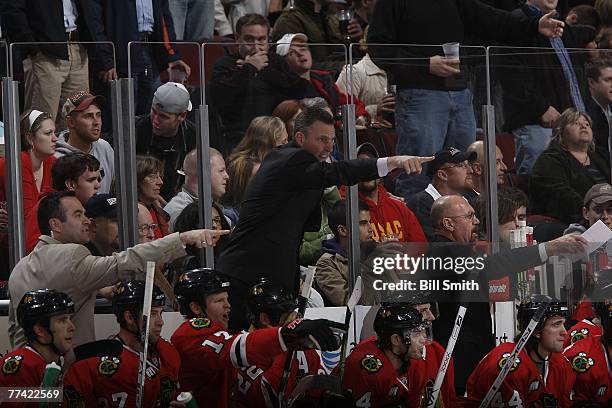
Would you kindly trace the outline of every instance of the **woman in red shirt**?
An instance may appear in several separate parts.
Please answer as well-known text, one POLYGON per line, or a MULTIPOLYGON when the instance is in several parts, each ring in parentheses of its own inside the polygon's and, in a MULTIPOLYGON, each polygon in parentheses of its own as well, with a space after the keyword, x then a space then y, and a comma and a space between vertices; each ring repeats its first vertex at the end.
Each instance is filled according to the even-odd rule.
POLYGON ((136 156, 136 162, 138 201, 147 207, 153 219, 153 223, 157 225, 155 232, 155 238, 161 238, 169 233, 168 226, 169 215, 161 208, 165 204, 160 195, 160 191, 163 181, 161 176, 163 168, 161 163, 157 158, 150 156, 136 156))
MULTIPOLYGON (((55 134, 55 127, 54 122, 48 113, 35 110, 30 110, 23 114, 20 121, 21 141, 22 180, 24 213, 26 218, 29 214, 30 210, 34 207, 43 191, 51 187, 51 169, 55 160, 54 154, 56 149, 57 138, 55 134)), ((0 202, 6 202, 8 193, 7 189, 6 176, 7 171, 4 156, 0 160, 0 202)), ((0 228, 7 229, 8 215, 5 209, 0 209, 0 228)), ((3 242, 6 237, 2 237, 3 242)))

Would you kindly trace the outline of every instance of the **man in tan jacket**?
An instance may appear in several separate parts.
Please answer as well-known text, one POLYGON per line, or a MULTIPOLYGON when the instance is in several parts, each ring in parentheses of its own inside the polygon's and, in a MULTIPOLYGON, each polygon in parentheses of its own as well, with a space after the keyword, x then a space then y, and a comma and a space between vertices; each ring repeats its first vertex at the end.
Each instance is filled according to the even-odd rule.
POLYGON ((75 302, 75 312, 73 319, 76 329, 73 340, 75 346, 95 340, 94 311, 96 292, 100 289, 114 284, 121 279, 136 277, 142 278, 147 261, 168 262, 186 255, 185 245, 193 245, 200 248, 209 245, 214 245, 214 236, 230 233, 226 231, 196 230, 180 233, 175 233, 155 241, 134 246, 125 251, 104 257, 91 255, 90 251, 83 245, 89 240, 88 231, 90 220, 86 217, 84 208, 73 192, 63 191, 50 194, 41 201, 38 214, 39 226, 42 234, 35 249, 15 266, 9 280, 10 303, 9 308, 9 337, 13 348, 22 346, 26 342, 23 332, 16 319, 16 307, 25 291, 47 288, 54 289, 68 294, 75 302))

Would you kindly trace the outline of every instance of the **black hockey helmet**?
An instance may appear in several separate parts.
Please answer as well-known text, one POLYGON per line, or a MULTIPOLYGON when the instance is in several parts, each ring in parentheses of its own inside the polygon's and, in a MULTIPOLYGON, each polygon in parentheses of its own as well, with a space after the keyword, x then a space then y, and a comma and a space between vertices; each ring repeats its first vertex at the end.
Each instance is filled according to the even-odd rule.
POLYGON ((230 287, 230 282, 228 277, 224 274, 209 268, 198 268, 185 271, 179 275, 174 287, 174 291, 180 308, 180 313, 188 317, 195 317, 191 311, 189 306, 190 302, 197 302, 204 308, 206 297, 213 294, 227 292, 230 287))
POLYGON ((412 304, 405 302, 386 302, 381 305, 376 315, 374 322, 374 329, 377 334, 378 338, 382 345, 388 346, 390 336, 394 334, 398 334, 406 340, 406 345, 410 346, 410 336, 405 333, 417 329, 426 329, 428 326, 427 321, 423 320, 421 313, 415 309, 412 304))
POLYGON ((270 318, 273 325, 277 325, 281 324, 280 319, 283 314, 293 311, 297 306, 297 299, 293 293, 285 289, 280 285, 265 278, 261 278, 258 283, 251 287, 247 301, 248 318, 251 324, 256 324, 260 313, 265 312, 270 318))
MULTIPOLYGON (((538 309, 546 300, 545 296, 540 294, 534 294, 526 299, 517 306, 518 312, 517 319, 520 332, 523 332, 527 327, 532 318, 538 309)), ((537 331, 542 329, 546 320, 552 317, 568 317, 569 313, 569 310, 566 302, 563 302, 557 299, 553 298, 547 308, 542 319, 538 324, 535 329, 537 331)))
POLYGON ((17 319, 19 324, 23 329, 26 337, 30 340, 35 340, 36 336, 32 328, 37 322, 50 331, 50 317, 64 314, 71 314, 75 312, 74 302, 67 294, 51 289, 43 289, 41 290, 29 291, 24 294, 17 308, 17 319))
MULTIPOLYGON (((133 281, 120 282, 112 298, 112 304, 113 312, 118 319, 120 323, 123 321, 123 313, 127 310, 138 312, 142 309, 144 303, 145 287, 145 282, 141 280, 131 280, 133 281)), ((165 294, 156 286, 154 285, 151 306, 154 307, 164 306, 165 302, 165 294)))
POLYGON ((438 305, 431 291, 411 290, 408 291, 403 291, 400 295, 388 298, 384 300, 384 303, 407 303, 414 307, 426 304, 430 304, 430 310, 433 316, 434 321, 439 315, 438 305))

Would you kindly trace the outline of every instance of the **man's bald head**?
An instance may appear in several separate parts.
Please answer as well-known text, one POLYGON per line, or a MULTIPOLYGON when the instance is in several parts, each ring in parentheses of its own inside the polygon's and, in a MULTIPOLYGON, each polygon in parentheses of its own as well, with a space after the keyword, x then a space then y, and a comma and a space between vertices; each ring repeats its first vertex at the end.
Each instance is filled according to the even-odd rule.
MULTIPOLYGON (((472 143, 467 150, 469 152, 476 152, 476 159, 472 162, 470 164, 473 173, 472 180, 472 188, 479 192, 484 192, 486 183, 485 179, 487 172, 484 166, 485 151, 484 142, 479 140, 472 143)), ((507 167, 503 161, 503 154, 500 148, 496 145, 496 177, 498 185, 503 185, 505 182, 505 172, 507 171, 507 167)))
POLYGON ((474 210, 463 196, 455 195, 448 195, 438 198, 433 204, 431 210, 431 217, 434 228, 438 234, 459 243, 473 243, 477 237, 477 227, 480 221, 476 218, 474 210))

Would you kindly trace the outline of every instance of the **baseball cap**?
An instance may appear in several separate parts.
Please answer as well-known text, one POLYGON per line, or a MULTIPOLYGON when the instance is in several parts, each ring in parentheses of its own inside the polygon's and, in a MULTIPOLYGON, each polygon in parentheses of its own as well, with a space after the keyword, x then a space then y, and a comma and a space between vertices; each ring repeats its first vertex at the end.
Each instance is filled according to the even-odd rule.
POLYGON ((602 204, 607 202, 612 201, 612 185, 605 183, 600 183, 592 186, 587 192, 584 198, 583 203, 586 208, 592 200, 596 204, 602 204))
POLYGON ((277 41, 276 53, 279 55, 284 57, 288 54, 289 50, 291 44, 295 38, 301 38, 304 42, 308 42, 308 37, 302 33, 293 33, 289 34, 285 34, 282 38, 277 41))
POLYGON ((357 147, 357 157, 361 154, 369 154, 374 158, 378 158, 380 157, 378 152, 376 148, 372 143, 366 142, 357 147))
POLYGON ((62 108, 62 112, 64 116, 68 116, 73 112, 79 112, 84 110, 88 108, 91 104, 95 104, 99 107, 104 104, 105 98, 99 95, 95 96, 86 91, 80 91, 68 97, 62 108))
POLYGON ((190 95, 184 85, 174 82, 168 82, 158 87, 154 94, 153 101, 153 105, 158 105, 163 112, 178 114, 192 110, 192 104, 190 100, 190 95))
POLYGON ((94 218, 103 217, 112 219, 116 219, 118 217, 117 208, 117 198, 110 194, 96 194, 90 198, 87 202, 85 206, 85 215, 89 218, 94 218))
POLYGON ((475 160, 477 156, 477 153, 473 151, 469 152, 462 151, 453 147, 448 148, 438 152, 434 155, 435 159, 428 164, 428 169, 427 173, 431 178, 437 170, 441 168, 444 163, 450 163, 455 164, 460 163, 466 161, 466 160, 470 162, 475 160))

